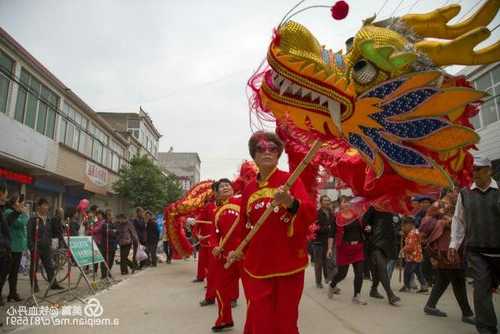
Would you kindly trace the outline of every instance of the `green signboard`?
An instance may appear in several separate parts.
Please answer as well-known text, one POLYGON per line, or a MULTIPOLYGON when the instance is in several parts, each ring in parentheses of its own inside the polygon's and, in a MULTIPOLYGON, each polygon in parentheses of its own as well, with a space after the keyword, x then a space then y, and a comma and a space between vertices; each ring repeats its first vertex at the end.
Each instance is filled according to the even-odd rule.
POLYGON ((95 242, 93 242, 93 256, 92 253, 92 238, 89 236, 76 236, 74 237, 70 237, 68 242, 68 238, 66 236, 66 242, 69 246, 71 252, 75 260, 80 267, 86 266, 91 264, 96 263, 104 262, 104 259, 95 242))

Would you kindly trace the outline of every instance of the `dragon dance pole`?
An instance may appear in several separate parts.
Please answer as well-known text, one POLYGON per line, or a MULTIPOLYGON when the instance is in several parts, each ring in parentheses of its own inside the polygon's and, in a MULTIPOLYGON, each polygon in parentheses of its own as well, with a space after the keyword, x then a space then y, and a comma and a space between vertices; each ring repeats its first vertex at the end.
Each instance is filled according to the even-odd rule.
MULTIPOLYGON (((264 212, 252 229, 246 236, 242 241, 238 247, 228 256, 228 260, 224 266, 227 270, 238 258, 241 258, 243 251, 248 244, 258 231, 263 224, 267 219, 273 211, 277 204, 273 201, 270 206, 266 208, 264 212)), ((316 140, 313 144, 309 151, 297 167, 289 177, 287 181, 283 187, 283 191, 289 191, 290 189, 304 170, 315 156, 322 144, 321 140, 316 140)))
POLYGON ((233 233, 239 223, 240 217, 238 216, 235 222, 234 222, 226 235, 223 240, 221 240, 219 247, 223 249, 224 246, 230 237, 233 233))

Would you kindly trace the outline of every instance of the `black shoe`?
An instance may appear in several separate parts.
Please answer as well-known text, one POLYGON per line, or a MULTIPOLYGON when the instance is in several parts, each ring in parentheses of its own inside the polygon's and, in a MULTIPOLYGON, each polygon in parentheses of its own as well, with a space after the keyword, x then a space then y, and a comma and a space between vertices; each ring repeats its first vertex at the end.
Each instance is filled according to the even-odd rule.
POLYGON ((399 304, 401 300, 400 298, 394 295, 390 297, 389 298, 389 304, 395 306, 399 305, 399 304))
POLYGON ((221 332, 225 330, 226 329, 234 327, 234 325, 233 323, 229 323, 227 324, 215 326, 212 327, 212 332, 221 332))
POLYGON ((205 299, 201 301, 200 304, 201 307, 210 305, 214 305, 215 304, 215 300, 209 300, 205 299))
POLYGON ((371 290, 369 296, 376 299, 384 299, 384 297, 376 290, 371 290))
POLYGON ((51 287, 52 290, 64 290, 65 288, 56 283, 57 284, 53 284, 51 287))
POLYGON ((192 280, 192 283, 199 283, 205 281, 202 279, 196 278, 192 280))
POLYGON ((39 291, 40 290, 38 285, 34 285, 36 286, 33 288, 34 293, 38 293, 39 291))
POLYGON ((17 293, 13 293, 15 294, 9 294, 7 298, 8 303, 9 302, 12 301, 19 302, 23 300, 17 293))
POLYGON ((429 315, 440 317, 447 317, 447 314, 444 312, 443 312, 436 308, 428 307, 430 306, 425 306, 424 308, 424 312, 429 315))
POLYGON ((462 322, 472 325, 476 325, 476 320, 474 316, 472 315, 470 316, 462 316, 462 322))
POLYGON ((411 289, 407 287, 403 286, 399 291, 399 292, 403 292, 407 293, 411 292, 411 289))
POLYGON ((322 283, 318 283, 317 285, 316 283, 316 288, 321 289, 323 289, 323 284, 322 283))

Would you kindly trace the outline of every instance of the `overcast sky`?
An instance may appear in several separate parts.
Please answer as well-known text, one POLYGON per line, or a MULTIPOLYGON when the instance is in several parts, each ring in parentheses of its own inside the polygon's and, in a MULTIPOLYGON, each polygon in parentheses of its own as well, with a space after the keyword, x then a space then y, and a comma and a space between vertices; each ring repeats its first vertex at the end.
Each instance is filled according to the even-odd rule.
MULTIPOLYGON (((202 161, 201 170, 203 179, 233 176, 243 159, 249 159, 246 144, 250 134, 249 115, 245 90, 246 81, 264 57, 274 28, 296 0, 211 1, 79 0, 64 1, 56 0, 0 0, 0 25, 53 73, 96 111, 137 111, 140 105, 150 114, 155 125, 163 136, 160 141, 160 151, 167 151, 171 146, 178 152, 199 152, 202 161)), ((379 18, 411 12, 425 12, 435 8, 437 4, 456 3, 448 0, 389 0, 382 9, 383 0, 349 0, 350 15, 344 21, 333 21, 327 9, 314 9, 298 15, 295 19, 309 28, 321 42, 334 50, 343 49, 344 41, 358 31, 362 20, 381 10, 379 18)), ((477 4, 478 0, 461 0, 461 17, 477 4)), ((328 1, 306 1, 305 5, 332 4, 328 1)), ((498 40, 500 28, 485 44, 498 40)), ((496 26, 500 21, 498 14, 491 27, 496 26)))

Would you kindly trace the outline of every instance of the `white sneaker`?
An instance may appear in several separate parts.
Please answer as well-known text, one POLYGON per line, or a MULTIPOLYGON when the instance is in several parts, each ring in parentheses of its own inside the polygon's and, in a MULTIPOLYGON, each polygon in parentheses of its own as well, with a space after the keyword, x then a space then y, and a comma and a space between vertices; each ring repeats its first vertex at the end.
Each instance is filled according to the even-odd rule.
POLYGON ((362 299, 359 295, 357 295, 352 298, 352 302, 355 304, 362 305, 367 305, 367 302, 362 299))

